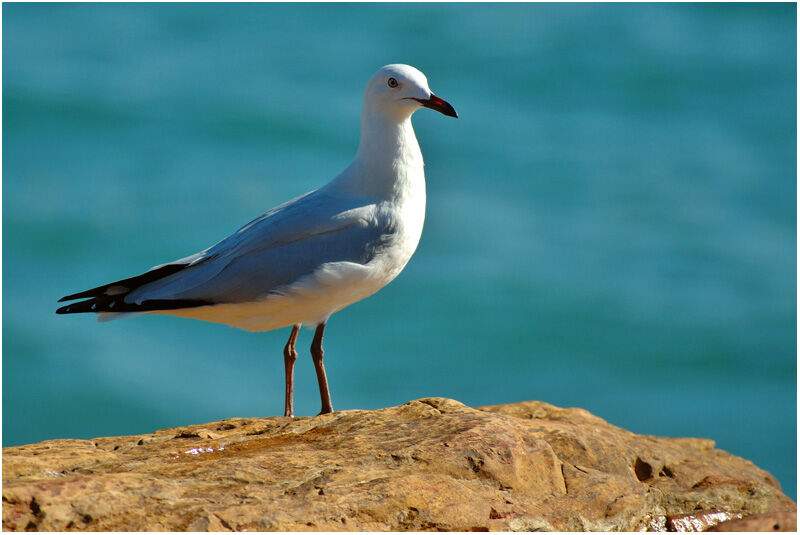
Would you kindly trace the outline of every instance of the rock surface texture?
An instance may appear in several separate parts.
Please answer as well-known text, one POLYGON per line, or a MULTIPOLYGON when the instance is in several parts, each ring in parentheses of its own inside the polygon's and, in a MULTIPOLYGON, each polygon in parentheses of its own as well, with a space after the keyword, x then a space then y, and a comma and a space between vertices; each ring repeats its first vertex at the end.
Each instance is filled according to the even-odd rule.
POLYGON ((3 450, 3 530, 303 530, 326 531, 353 530, 696 530, 730 519, 797 509, 772 476, 747 461, 717 449, 711 440, 637 435, 611 425, 581 409, 562 409, 537 401, 474 409, 449 399, 429 398, 375 411, 346 411, 310 418, 263 418, 233 419, 136 436, 101 438, 93 440, 55 440, 3 450))

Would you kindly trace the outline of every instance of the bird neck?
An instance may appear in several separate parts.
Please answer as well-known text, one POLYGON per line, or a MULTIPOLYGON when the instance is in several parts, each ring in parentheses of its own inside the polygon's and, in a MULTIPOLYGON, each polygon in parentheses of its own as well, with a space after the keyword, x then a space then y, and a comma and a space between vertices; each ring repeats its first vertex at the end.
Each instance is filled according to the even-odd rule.
POLYGON ((366 111, 362 113, 361 136, 359 146, 355 159, 337 180, 340 187, 365 195, 382 199, 395 199, 414 193, 424 193, 425 184, 422 155, 409 116, 398 119, 366 111))

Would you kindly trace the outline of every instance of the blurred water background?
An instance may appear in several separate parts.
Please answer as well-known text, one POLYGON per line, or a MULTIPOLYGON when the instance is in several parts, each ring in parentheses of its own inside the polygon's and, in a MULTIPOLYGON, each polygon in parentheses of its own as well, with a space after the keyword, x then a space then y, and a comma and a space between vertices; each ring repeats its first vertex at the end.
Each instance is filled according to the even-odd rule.
MULTIPOLYGON (((3 338, 3 447, 52 438, 131 434, 230 417, 281 415, 283 380, 282 349, 289 329, 255 335, 214 324, 151 316, 98 325, 89 315, 55 316, 57 298, 202 250, 276 204, 320 186, 342 169, 356 152, 362 91, 370 75, 384 63, 407 62, 426 72, 433 89, 458 109, 458 121, 423 109, 413 120, 427 164, 428 212, 421 245, 402 275, 377 295, 332 316, 326 338, 326 360, 335 409, 375 409, 426 396, 448 396, 473 406, 538 399, 562 406, 579 406, 637 433, 705 437, 777 475, 787 493, 796 498, 796 7, 792 4, 550 5, 4 4, 3 11, 3 338)), ((299 415, 317 414, 319 399, 305 330, 296 375, 296 406, 299 415)))

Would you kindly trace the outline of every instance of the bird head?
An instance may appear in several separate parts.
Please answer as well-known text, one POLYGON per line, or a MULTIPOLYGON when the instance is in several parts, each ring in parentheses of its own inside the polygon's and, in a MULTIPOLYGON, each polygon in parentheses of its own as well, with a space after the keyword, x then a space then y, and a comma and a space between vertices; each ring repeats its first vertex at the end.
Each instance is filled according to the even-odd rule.
POLYGON ((444 100, 433 94, 428 85, 428 81, 424 74, 412 66, 401 64, 393 64, 384 66, 374 74, 367 84, 364 100, 365 111, 381 114, 399 121, 405 120, 418 109, 425 107, 435 110, 447 116, 458 117, 454 108, 444 100))

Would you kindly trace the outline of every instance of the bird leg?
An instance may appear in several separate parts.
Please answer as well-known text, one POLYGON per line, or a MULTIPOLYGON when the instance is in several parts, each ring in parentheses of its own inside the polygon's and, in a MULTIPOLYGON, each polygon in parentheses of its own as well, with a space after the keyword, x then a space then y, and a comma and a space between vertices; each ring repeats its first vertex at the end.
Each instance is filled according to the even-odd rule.
POLYGON ((293 406, 293 373, 294 365, 298 355, 295 349, 295 344, 299 331, 300 325, 294 325, 289 338, 284 348, 285 378, 285 407, 284 416, 289 417, 294 417, 293 406))
POLYGON ((311 347, 311 352, 316 371, 319 386, 321 401, 321 410, 320 414, 332 413, 333 411, 326 375, 323 363, 323 358, 324 352, 322 347, 323 335, 324 335, 325 323, 322 323, 317 326, 311 347))

